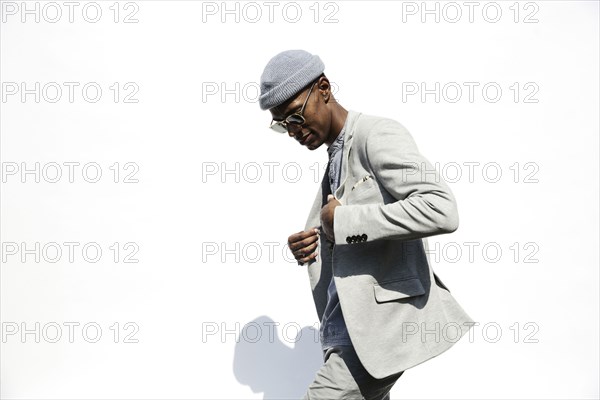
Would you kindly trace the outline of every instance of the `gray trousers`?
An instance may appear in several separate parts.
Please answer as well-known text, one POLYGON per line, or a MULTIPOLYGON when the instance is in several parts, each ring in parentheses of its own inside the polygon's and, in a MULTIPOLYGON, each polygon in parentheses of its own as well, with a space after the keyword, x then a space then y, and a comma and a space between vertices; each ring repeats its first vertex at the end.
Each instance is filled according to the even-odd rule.
POLYGON ((317 373, 314 381, 309 387, 303 399, 306 400, 389 400, 389 393, 394 384, 404 371, 382 379, 376 379, 367 372, 356 354, 352 346, 335 346, 324 351, 324 364, 317 373))

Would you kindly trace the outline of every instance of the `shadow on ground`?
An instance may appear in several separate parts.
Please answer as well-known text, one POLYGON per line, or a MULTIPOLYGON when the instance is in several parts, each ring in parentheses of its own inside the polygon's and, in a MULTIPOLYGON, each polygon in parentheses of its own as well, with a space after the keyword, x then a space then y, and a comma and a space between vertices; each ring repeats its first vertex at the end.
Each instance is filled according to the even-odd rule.
POLYGON ((323 362, 317 329, 307 326, 298 331, 298 324, 276 325, 272 319, 266 316, 261 316, 246 324, 242 330, 240 337, 235 349, 233 368, 236 379, 242 384, 249 386, 254 393, 264 392, 264 399, 301 399, 312 381, 323 362))

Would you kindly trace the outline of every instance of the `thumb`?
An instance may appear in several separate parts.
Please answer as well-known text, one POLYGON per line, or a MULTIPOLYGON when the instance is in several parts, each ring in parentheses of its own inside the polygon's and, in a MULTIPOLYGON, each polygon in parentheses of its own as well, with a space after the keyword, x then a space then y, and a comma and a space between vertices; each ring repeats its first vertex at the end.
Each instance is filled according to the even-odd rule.
POLYGON ((332 200, 333 199, 335 199, 334 195, 330 194, 329 194, 327 198, 327 200, 328 202, 332 200))

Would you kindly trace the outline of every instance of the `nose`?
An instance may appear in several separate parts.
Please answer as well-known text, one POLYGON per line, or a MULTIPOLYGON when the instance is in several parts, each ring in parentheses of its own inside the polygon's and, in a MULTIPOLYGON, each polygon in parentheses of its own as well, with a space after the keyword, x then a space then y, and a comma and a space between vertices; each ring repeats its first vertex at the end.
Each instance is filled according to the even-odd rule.
POLYGON ((288 125, 288 135, 293 138, 295 137, 298 141, 302 136, 302 131, 301 127, 295 128, 294 129, 293 125, 288 125))

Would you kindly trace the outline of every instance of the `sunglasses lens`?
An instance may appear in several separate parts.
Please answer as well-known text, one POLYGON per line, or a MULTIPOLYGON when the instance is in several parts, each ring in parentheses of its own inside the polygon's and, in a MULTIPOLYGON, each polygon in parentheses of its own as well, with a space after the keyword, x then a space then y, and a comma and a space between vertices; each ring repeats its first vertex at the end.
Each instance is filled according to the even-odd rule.
POLYGON ((289 124, 300 125, 304 124, 305 121, 303 117, 299 115, 294 115, 296 114, 289 116, 286 121, 289 124))
POLYGON ((285 126, 279 122, 275 122, 270 126, 272 130, 273 130, 278 133, 287 133, 287 130, 285 126))

